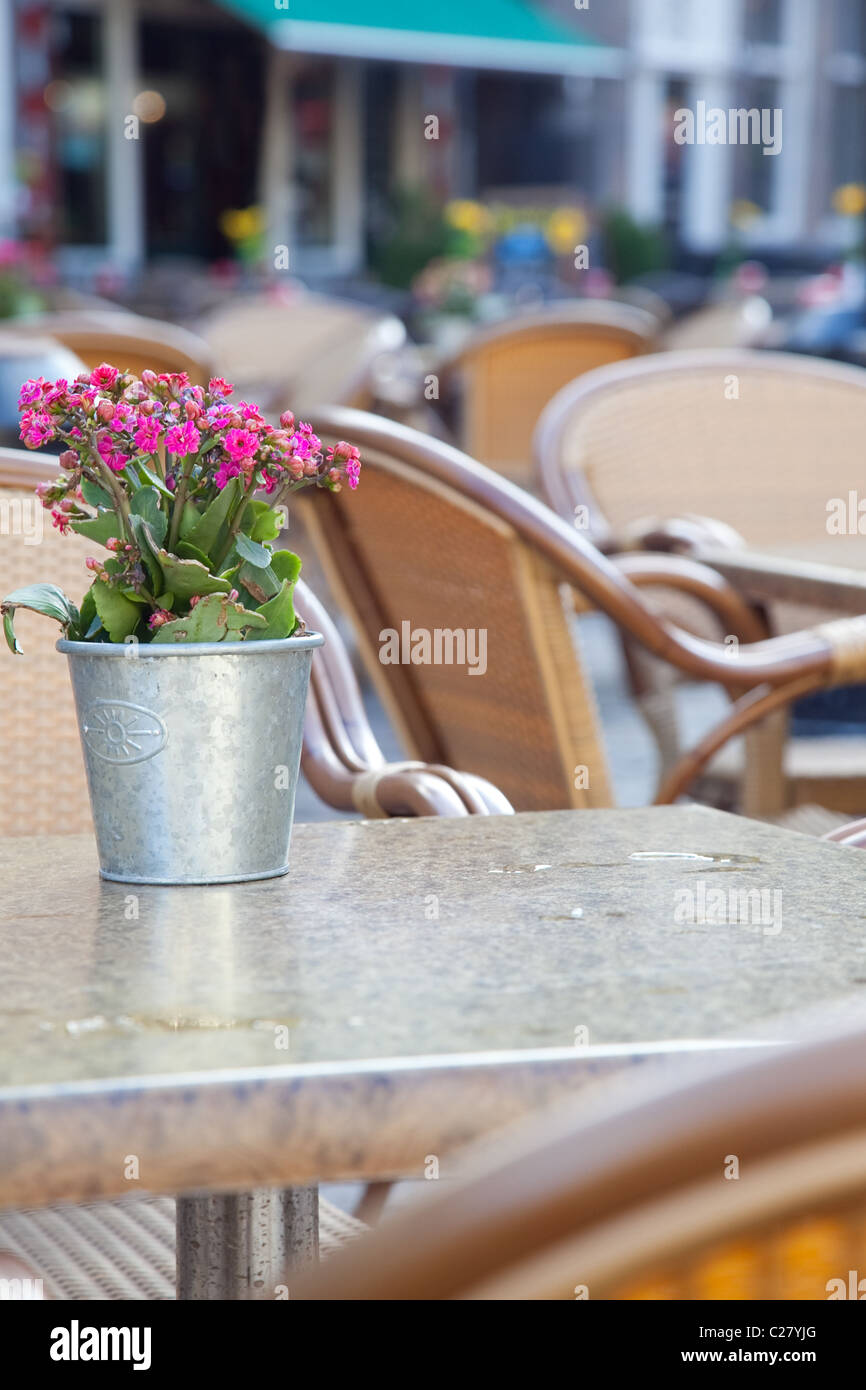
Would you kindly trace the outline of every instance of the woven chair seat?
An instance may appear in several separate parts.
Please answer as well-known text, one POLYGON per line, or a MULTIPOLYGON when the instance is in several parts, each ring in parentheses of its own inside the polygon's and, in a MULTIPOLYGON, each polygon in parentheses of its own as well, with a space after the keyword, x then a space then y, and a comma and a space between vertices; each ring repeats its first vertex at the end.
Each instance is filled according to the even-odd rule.
MULTIPOLYGON (((175 1300, 175 1200, 169 1197, 127 1197, 116 1200, 0 1212, 0 1251, 15 1255, 43 1280, 45 1293, 48 1298, 69 1301, 130 1300, 134 1301, 175 1300)), ((320 1255, 324 1259, 369 1229, 362 1223, 320 1197, 319 1208, 320 1255)))

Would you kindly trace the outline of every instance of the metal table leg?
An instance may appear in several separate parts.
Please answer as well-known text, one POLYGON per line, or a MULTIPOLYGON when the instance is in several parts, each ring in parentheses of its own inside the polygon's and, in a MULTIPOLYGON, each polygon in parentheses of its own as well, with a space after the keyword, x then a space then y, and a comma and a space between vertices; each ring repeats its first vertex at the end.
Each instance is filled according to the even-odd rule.
POLYGON ((279 1288, 286 1286, 289 1269, 318 1259, 318 1187, 277 1190, 263 1189, 244 1193, 179 1196, 176 1207, 177 1245, 177 1300, 270 1300, 280 1297, 279 1288))

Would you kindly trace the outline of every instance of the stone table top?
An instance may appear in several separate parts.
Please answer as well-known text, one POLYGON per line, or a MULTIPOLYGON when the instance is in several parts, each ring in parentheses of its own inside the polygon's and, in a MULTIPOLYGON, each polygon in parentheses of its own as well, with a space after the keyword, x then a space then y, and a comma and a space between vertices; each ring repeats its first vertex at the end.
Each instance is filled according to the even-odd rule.
POLYGON ((153 1190, 365 1176, 411 1170, 439 1145, 461 1142, 628 1058, 727 1041, 786 1036, 790 1012, 856 994, 866 986, 866 854, 700 807, 296 825, 288 877, 232 886, 165 888, 102 882, 90 838, 64 836, 0 840, 0 1204, 130 1190, 119 1176, 130 1154, 141 1164, 140 1184, 153 1190))

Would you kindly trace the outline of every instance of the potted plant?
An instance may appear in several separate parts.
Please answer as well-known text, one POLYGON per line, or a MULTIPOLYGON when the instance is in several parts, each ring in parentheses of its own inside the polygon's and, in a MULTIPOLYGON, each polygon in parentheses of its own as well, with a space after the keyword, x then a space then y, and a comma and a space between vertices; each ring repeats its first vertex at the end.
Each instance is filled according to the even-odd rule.
POLYGON ((292 601, 301 561, 288 550, 273 550, 291 493, 305 487, 357 487, 360 468, 358 450, 343 442, 325 451, 312 429, 285 412, 272 427, 254 405, 232 401, 233 388, 221 378, 193 387, 185 374, 126 373, 106 363, 72 381, 27 380, 20 393, 21 437, 30 449, 60 440, 59 478, 36 489, 60 532, 76 531, 105 548, 104 558, 87 558, 93 582, 78 607, 51 583, 39 584, 9 594, 0 605, 7 643, 18 654, 13 615, 22 606, 59 621, 74 690, 103 877, 130 883, 225 883, 286 873, 312 649, 324 640, 298 622, 292 601))

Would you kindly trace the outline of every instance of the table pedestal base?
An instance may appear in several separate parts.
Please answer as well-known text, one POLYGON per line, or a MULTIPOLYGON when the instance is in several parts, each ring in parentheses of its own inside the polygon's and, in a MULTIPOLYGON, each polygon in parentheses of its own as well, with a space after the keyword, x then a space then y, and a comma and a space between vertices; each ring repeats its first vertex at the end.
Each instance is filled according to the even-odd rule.
POLYGON ((245 1193, 191 1195, 177 1198, 177 1300, 272 1300, 287 1296, 287 1281, 290 1269, 318 1259, 318 1187, 277 1190, 263 1189, 245 1193))

